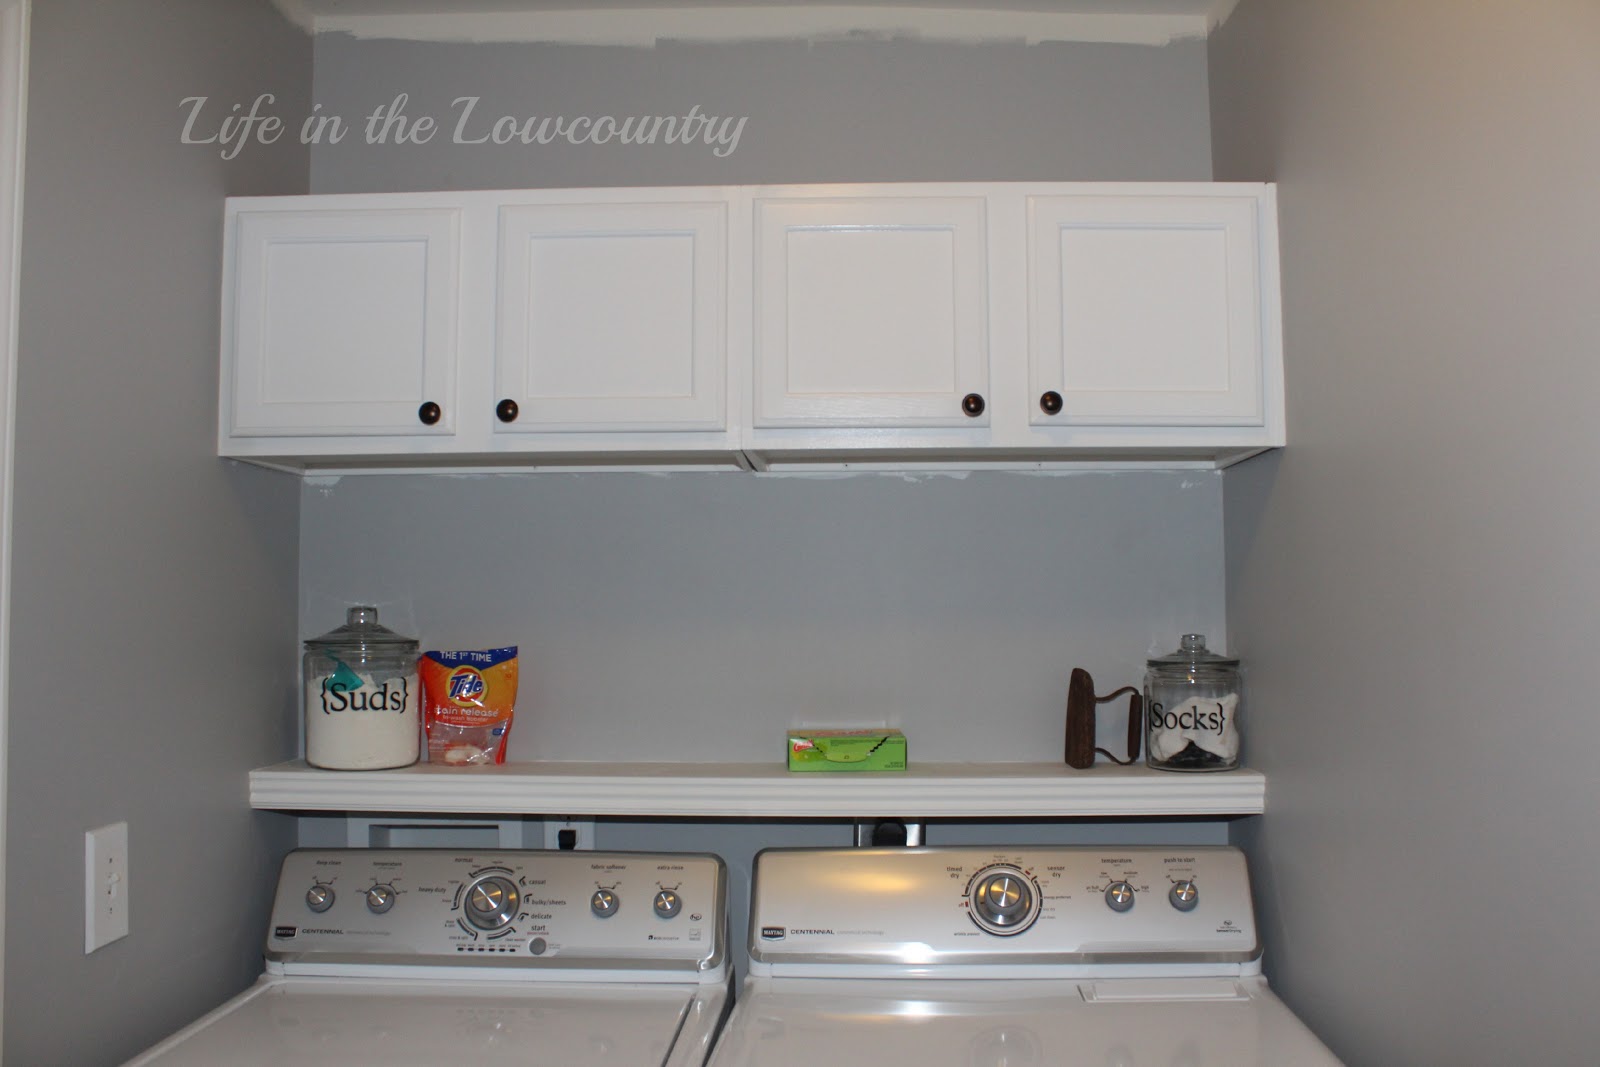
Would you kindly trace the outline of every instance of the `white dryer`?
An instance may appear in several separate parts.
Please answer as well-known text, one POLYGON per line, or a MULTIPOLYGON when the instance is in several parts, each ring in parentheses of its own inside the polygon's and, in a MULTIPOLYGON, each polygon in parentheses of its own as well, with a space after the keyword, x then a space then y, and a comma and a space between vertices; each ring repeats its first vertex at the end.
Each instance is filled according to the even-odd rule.
POLYGON ((1339 1062, 1270 991, 1264 979, 1244 855, 1228 847, 1119 848, 1077 847, 769 850, 756 857, 751 915, 750 972, 709 1064, 713 1067, 1075 1067, 1325 1067, 1339 1062))
POLYGON ((282 866, 266 946, 266 971, 253 987, 134 1060, 137 1067, 260 1067, 382 1064, 386 1067, 438 1067, 452 1063, 530 1067, 702 1067, 732 999, 726 947, 726 871, 720 859, 710 855, 521 851, 346 849, 291 852, 282 866))

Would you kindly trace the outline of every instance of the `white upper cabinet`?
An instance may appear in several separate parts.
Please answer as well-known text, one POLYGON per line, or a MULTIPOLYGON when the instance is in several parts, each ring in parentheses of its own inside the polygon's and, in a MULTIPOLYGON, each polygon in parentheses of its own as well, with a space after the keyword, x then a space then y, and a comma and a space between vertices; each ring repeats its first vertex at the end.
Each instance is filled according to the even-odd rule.
POLYGON ((723 430, 726 426, 727 204, 703 199, 679 203, 525 204, 500 208, 495 407, 498 432, 723 430))
POLYGON ((219 453, 295 469, 342 471, 455 467, 733 466, 758 469, 1085 464, 1215 467, 1285 443, 1275 197, 1272 186, 1228 183, 924 183, 914 184, 509 191, 230 199, 225 253, 219 453))
POLYGON ((1266 423, 1259 198, 1245 195, 1036 195, 1028 197, 1030 378, 1034 396, 1060 395, 1033 408, 1030 421, 1036 426, 1261 427, 1266 423))
POLYGON ((985 199, 981 196, 757 196, 754 202, 754 427, 939 427, 988 424, 983 398, 988 386, 988 349, 985 199))
POLYGON ((457 308, 459 300, 460 212, 453 209, 241 210, 231 217, 231 282, 225 298, 221 406, 223 436, 228 437, 416 435, 449 436, 456 425, 457 308))

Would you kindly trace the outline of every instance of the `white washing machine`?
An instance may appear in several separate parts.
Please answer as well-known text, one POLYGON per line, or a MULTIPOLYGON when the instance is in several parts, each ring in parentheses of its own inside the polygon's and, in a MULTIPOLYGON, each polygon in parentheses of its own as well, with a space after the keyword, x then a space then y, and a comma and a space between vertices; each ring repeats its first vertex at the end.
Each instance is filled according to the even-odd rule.
POLYGON ((1072 1067, 1321 1067, 1339 1062, 1270 991, 1263 977, 1244 855, 1228 847, 1114 848, 1078 847, 768 850, 756 859, 751 913, 750 972, 709 1064, 713 1067, 1072 1067))
POLYGON ((132 1065, 263 1067, 267 1065, 433 1067, 455 1063, 528 1067, 702 1067, 732 999, 726 949, 726 871, 720 859, 707 855, 499 850, 347 849, 296 851, 282 865, 266 946, 266 972, 252 988, 134 1060, 132 1065))

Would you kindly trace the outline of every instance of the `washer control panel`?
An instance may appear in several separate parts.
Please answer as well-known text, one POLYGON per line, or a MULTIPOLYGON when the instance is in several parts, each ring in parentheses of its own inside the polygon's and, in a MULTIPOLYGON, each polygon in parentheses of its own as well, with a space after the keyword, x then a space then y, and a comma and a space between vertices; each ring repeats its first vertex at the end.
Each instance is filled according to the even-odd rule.
POLYGON ((725 967, 726 872, 720 858, 708 855, 501 850, 391 849, 296 850, 283 861, 267 942, 267 958, 290 970, 307 965, 367 964, 660 972, 717 972, 725 967))
POLYGON ((1134 847, 1071 846, 1000 849, 977 847, 837 850, 777 849, 761 852, 755 864, 750 941, 751 959, 765 963, 891 964, 919 973, 954 964, 982 965, 1182 962, 1239 963, 1260 958, 1245 858, 1239 850, 1222 846, 1134 847))

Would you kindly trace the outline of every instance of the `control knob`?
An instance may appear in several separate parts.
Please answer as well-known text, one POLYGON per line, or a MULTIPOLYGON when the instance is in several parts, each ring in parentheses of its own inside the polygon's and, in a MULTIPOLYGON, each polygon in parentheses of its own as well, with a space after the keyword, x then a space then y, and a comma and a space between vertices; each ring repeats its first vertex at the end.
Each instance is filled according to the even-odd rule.
POLYGON ((369 911, 375 914, 382 914, 387 912, 394 906, 396 898, 396 891, 392 885, 384 884, 375 884, 366 891, 366 903, 369 911))
POLYGON ((980 927, 991 933, 1004 936, 1015 934, 1026 928, 1037 915, 1038 905, 1037 891, 1030 879, 1019 870, 1009 867, 999 867, 981 875, 972 891, 971 904, 973 917, 980 927))
POLYGON ((305 899, 307 906, 312 912, 320 914, 329 910, 335 902, 335 894, 331 885, 320 883, 316 883, 306 892, 305 899))
POLYGON ((1135 891, 1129 882, 1124 880, 1112 883, 1105 891, 1105 899, 1108 906, 1115 912, 1127 912, 1133 908, 1135 901, 1135 891))
POLYGON ((1186 912, 1194 910, 1198 902, 1198 889, 1193 879, 1185 879, 1174 884, 1169 892, 1169 899, 1173 907, 1180 911, 1186 912))
POLYGON ((662 889, 654 896, 653 907, 656 914, 663 918, 674 918, 682 909, 682 899, 675 890, 667 889, 662 889))
POLYGON ((466 894, 465 915, 469 923, 480 930, 491 931, 506 926, 515 918, 520 902, 520 894, 515 884, 505 877, 491 876, 482 879, 471 886, 466 894))
POLYGON ((591 910, 593 914, 601 918, 608 918, 616 913, 620 905, 620 901, 613 891, 606 889, 600 889, 593 894, 590 901, 591 910))

